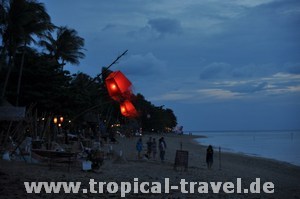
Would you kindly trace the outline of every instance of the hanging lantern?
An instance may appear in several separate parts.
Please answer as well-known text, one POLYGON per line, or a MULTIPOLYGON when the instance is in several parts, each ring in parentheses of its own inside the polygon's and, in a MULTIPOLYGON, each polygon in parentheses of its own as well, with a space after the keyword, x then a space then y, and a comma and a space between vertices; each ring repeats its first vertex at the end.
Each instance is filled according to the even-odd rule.
POLYGON ((131 83, 122 72, 118 71, 114 71, 116 72, 112 72, 105 80, 106 86, 110 96, 115 100, 117 101, 121 101, 123 99, 121 98, 126 98, 126 96, 131 94, 131 83))
POLYGON ((121 114, 126 117, 137 117, 138 115, 138 113, 136 109, 132 103, 128 100, 125 100, 124 102, 120 104, 120 106, 121 114))

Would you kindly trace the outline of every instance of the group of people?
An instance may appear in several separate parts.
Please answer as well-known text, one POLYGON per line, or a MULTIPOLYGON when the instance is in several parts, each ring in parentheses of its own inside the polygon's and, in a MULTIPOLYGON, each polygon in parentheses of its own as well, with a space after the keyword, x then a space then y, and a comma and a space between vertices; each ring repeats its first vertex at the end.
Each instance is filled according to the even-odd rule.
MULTIPOLYGON (((147 151, 142 157, 142 152, 144 148, 142 138, 139 138, 136 144, 136 149, 138 153, 138 158, 140 159, 144 157, 144 158, 151 159, 151 158, 156 159, 157 149, 158 148, 159 149, 160 157, 161 162, 164 162, 165 158, 165 153, 167 146, 164 137, 161 137, 158 141, 158 146, 155 138, 149 137, 149 139, 146 144, 147 144, 147 151)), ((206 151, 206 158, 207 168, 210 170, 213 164, 213 152, 214 154, 213 147, 210 145, 209 145, 206 151)))
POLYGON ((165 153, 167 146, 163 136, 158 141, 158 143, 157 144, 156 138, 149 137, 149 139, 146 144, 147 146, 147 151, 142 157, 142 152, 144 148, 142 138, 139 138, 136 144, 136 149, 138 153, 138 157, 139 159, 143 158, 152 159, 150 158, 156 159, 157 150, 159 150, 160 159, 163 163, 165 159, 165 153))

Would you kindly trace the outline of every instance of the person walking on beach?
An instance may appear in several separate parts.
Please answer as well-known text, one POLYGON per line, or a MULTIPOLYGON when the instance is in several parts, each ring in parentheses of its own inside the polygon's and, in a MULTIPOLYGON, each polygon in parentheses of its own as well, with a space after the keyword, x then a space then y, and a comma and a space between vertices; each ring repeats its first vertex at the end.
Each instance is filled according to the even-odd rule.
POLYGON ((167 146, 166 145, 166 141, 165 143, 164 137, 161 137, 159 140, 159 144, 160 156, 161 162, 164 162, 165 156, 165 151, 167 146))
POLYGON ((136 149, 138 153, 138 159, 141 159, 141 153, 143 149, 143 145, 142 138, 139 138, 139 139, 136 144, 136 149))
POLYGON ((157 143, 155 138, 153 138, 152 145, 152 153, 153 159, 156 159, 157 149, 157 143))
POLYGON ((208 169, 211 169, 213 162, 213 148, 210 144, 207 149, 206 157, 206 161, 208 169))
POLYGON ((152 151, 152 137, 149 137, 149 139, 147 143, 147 151, 148 159, 150 159, 152 151))

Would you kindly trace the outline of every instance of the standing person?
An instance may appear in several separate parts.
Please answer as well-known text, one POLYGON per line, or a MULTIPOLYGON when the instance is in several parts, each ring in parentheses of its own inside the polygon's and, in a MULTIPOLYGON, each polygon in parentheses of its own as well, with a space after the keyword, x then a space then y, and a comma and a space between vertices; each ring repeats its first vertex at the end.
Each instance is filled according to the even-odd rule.
POLYGON ((206 161, 208 169, 211 169, 213 162, 213 148, 210 144, 207 149, 206 157, 206 161))
POLYGON ((159 144, 160 156, 161 162, 164 162, 165 156, 165 151, 167 146, 166 145, 166 141, 165 143, 164 137, 161 137, 159 140, 159 144))
POLYGON ((152 152, 152 137, 149 137, 149 139, 147 143, 147 152, 148 158, 149 160, 152 152))
POLYGON ((143 149, 143 145, 142 138, 139 138, 139 139, 136 144, 136 149, 138 153, 138 159, 141 159, 141 153, 143 149))
POLYGON ((152 145, 152 153, 153 159, 156 159, 157 149, 157 143, 155 138, 153 138, 152 145))

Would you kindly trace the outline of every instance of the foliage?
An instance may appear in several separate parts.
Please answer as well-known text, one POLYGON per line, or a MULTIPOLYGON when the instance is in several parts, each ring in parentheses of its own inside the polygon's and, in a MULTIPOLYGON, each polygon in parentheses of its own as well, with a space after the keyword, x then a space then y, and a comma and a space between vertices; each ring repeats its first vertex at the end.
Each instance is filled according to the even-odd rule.
POLYGON ((45 35, 45 40, 42 40, 38 43, 42 46, 48 51, 50 56, 54 58, 57 62, 61 61, 60 65, 64 65, 66 61, 67 62, 78 65, 79 63, 79 59, 81 59, 85 57, 84 53, 80 51, 83 50, 84 43, 84 39, 78 36, 76 30, 65 27, 60 27, 56 28, 56 37, 55 39, 49 31, 49 33, 45 35))
POLYGON ((145 131, 153 131, 157 132, 158 131, 163 132, 168 131, 177 125, 177 121, 176 117, 171 109, 164 109, 162 105, 158 107, 154 105, 150 102, 146 100, 142 94, 137 94, 136 100, 136 104, 139 111, 140 110, 141 116, 140 114, 140 119, 141 125, 145 131))
MULTIPOLYGON (((36 42, 33 36, 42 37, 46 31, 51 31, 53 28, 50 17, 46 11, 44 5, 35 1, 23 0, 2 0, 0 6, 0 33, 2 40, 1 57, 7 56, 7 65, 8 69, 6 77, 4 83, 1 97, 4 97, 11 72, 15 65, 17 53, 21 50, 23 53, 23 59, 24 59, 26 47, 33 42, 36 42)), ((22 75, 24 62, 22 60, 19 66, 19 74, 17 90, 17 103, 18 105, 18 100, 22 75)))

